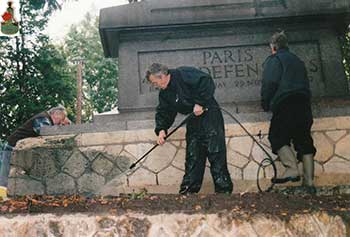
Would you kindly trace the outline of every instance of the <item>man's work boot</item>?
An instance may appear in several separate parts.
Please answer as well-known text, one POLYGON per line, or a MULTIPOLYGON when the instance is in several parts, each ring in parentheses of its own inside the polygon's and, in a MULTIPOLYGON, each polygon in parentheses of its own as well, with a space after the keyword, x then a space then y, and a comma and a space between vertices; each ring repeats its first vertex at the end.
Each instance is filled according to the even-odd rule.
POLYGON ((314 175, 314 163, 313 154, 306 154, 302 156, 303 160, 303 181, 302 185, 305 187, 307 192, 311 194, 315 194, 316 193, 316 189, 313 183, 314 175))
POLYGON ((290 146, 285 146, 281 147, 277 152, 278 156, 279 156, 282 163, 286 169, 284 173, 276 178, 272 178, 272 183, 285 183, 290 181, 292 182, 296 182, 300 180, 300 177, 297 164, 296 158, 290 146))

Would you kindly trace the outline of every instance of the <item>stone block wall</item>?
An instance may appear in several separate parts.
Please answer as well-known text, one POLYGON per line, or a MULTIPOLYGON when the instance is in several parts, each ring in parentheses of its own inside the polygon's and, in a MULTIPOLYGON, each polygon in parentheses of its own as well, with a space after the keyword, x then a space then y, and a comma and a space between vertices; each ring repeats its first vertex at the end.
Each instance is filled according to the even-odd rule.
POLYGON ((246 219, 233 218, 229 213, 211 214, 181 214, 183 213, 150 215, 129 212, 123 215, 114 215, 109 213, 98 215, 86 214, 82 213, 73 215, 74 214, 55 215, 51 214, 29 215, 0 216, 0 233, 6 233, 5 237, 26 237, 49 236, 141 236, 235 236, 239 237, 248 236, 301 236, 305 237, 322 236, 347 236, 347 226, 349 222, 344 220, 339 216, 333 216, 323 212, 319 212, 311 214, 298 214, 291 216, 289 221, 272 216, 259 214, 246 219))
MULTIPOLYGON (((138 130, 132 130, 98 133, 89 133, 61 136, 49 136, 38 138, 25 139, 18 144, 13 155, 9 184, 11 195, 38 194, 91 194, 116 195, 122 193, 136 192, 145 188, 150 192, 159 193, 177 193, 184 173, 185 147, 185 128, 180 128, 169 140, 165 145, 157 147, 152 153, 132 170, 129 170, 130 165, 138 159, 154 145, 156 137, 152 129, 138 130)), ((350 184, 350 149, 348 149, 350 142, 350 116, 315 119, 312 134, 318 151, 315 160, 316 185, 331 185, 350 184)), ((257 191, 256 182, 258 165, 266 156, 263 152, 243 130, 236 124, 226 124, 226 134, 228 166, 234 185, 234 192, 257 191)), ((243 124, 252 134, 256 135, 261 131, 262 137, 256 137, 265 148, 270 151, 267 135, 269 123, 265 122, 243 124)), ((210 193, 214 191, 209 169, 208 163, 201 192, 210 193)), ((273 174, 271 168, 266 168, 260 175, 261 180, 271 178, 273 174)), ((283 172, 283 167, 277 159, 276 164, 278 172, 283 172)), ((302 167, 300 163, 300 171, 302 167)))

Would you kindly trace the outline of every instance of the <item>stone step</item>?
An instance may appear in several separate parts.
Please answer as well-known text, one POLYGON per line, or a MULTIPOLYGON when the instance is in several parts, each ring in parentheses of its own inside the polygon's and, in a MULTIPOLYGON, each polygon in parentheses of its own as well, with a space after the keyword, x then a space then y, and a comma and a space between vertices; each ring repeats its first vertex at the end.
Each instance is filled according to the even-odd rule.
POLYGON ((143 190, 143 192, 113 197, 104 197, 84 198, 80 196, 35 196, 19 197, 15 200, 0 203, 0 232, 3 237, 66 236, 185 236, 302 236, 347 236, 349 232, 350 202, 349 195, 321 196, 300 195, 273 193, 247 193, 228 195, 224 194, 208 195, 172 195, 150 194, 143 190))

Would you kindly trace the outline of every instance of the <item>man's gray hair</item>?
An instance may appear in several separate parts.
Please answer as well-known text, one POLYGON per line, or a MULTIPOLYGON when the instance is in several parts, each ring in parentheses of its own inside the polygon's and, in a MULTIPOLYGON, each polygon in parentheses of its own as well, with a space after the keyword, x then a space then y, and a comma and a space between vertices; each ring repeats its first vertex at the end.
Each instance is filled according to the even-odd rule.
POLYGON ((154 63, 150 66, 149 67, 146 72, 146 79, 149 80, 150 75, 153 75, 161 73, 165 75, 169 74, 168 73, 168 67, 165 65, 157 63, 154 63))
POLYGON ((64 113, 62 114, 67 115, 67 113, 65 107, 61 105, 59 105, 59 106, 51 108, 52 109, 48 110, 48 112, 50 115, 56 113, 64 113))
POLYGON ((281 31, 274 33, 271 38, 270 43, 271 47, 275 49, 276 50, 289 47, 288 46, 288 39, 284 31, 281 31))

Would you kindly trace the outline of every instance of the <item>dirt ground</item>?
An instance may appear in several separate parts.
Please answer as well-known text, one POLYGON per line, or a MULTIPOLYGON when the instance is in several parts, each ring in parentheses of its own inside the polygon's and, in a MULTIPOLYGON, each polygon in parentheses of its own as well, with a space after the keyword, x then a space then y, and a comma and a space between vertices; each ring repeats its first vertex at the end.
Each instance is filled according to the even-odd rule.
POLYGON ((238 218, 250 216, 257 214, 264 214, 277 216, 283 219, 287 219, 294 214, 300 214, 311 213, 317 211, 325 211, 332 215, 340 215, 348 221, 350 220, 350 195, 346 194, 330 196, 292 195, 277 193, 256 193, 234 194, 230 195, 224 194, 216 194, 206 195, 194 194, 190 195, 160 194, 149 194, 145 192, 123 195, 116 197, 95 197, 89 198, 81 196, 31 196, 19 197, 0 203, 0 215, 18 213, 27 214, 52 213, 60 215, 80 212, 99 213, 109 213, 113 215, 120 215, 131 211, 154 215, 162 213, 230 213, 234 217, 238 218))

